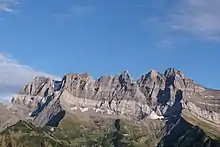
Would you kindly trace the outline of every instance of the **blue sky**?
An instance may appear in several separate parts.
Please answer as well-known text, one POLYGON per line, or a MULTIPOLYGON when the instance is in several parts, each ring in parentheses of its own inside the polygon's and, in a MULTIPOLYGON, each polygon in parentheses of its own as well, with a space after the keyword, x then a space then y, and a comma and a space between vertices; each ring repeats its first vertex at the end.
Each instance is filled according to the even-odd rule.
POLYGON ((140 75, 146 73, 151 69, 155 69, 161 72, 170 67, 179 69, 199 83, 214 88, 220 88, 219 76, 220 72, 219 64, 220 46, 220 1, 216 0, 169 0, 165 1, 145 0, 69 0, 62 1, 58 0, 21 0, 17 2, 13 0, 0 0, 0 67, 2 67, 0 74, 2 75, 1 83, 5 83, 13 86, 21 85, 28 81, 37 75, 52 75, 60 77, 69 72, 89 72, 95 78, 101 75, 106 74, 114 75, 124 70, 128 70, 136 80, 140 75))

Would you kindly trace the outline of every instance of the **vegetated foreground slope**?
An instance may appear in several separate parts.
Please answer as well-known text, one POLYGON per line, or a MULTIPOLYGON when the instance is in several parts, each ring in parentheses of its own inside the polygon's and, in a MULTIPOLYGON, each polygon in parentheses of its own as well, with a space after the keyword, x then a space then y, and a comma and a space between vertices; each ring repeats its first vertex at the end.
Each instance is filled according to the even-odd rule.
POLYGON ((2 146, 30 146, 34 141, 36 146, 65 146, 78 147, 82 146, 121 147, 127 147, 131 146, 138 147, 211 147, 219 146, 220 118, 219 104, 220 100, 220 91, 207 88, 197 84, 192 80, 184 76, 180 71, 169 68, 162 74, 153 70, 136 81, 131 78, 127 71, 115 76, 103 76, 95 80, 88 74, 68 74, 63 77, 62 81, 55 81, 52 79, 44 77, 36 77, 33 82, 24 86, 20 93, 12 98, 10 110, 14 115, 22 110, 22 120, 29 120, 31 124, 22 121, 8 128, 1 133, 1 140, 2 146))
POLYGON ((119 119, 107 118, 103 118, 96 116, 91 116, 82 114, 78 115, 67 115, 61 122, 58 127, 53 128, 51 127, 37 128, 30 123, 24 121, 20 121, 16 124, 7 128, 7 129, 0 133, 0 146, 5 147, 30 147, 28 146, 37 147, 220 147, 220 142, 209 137, 198 127, 192 125, 188 123, 183 119, 168 121, 165 127, 164 122, 157 120, 151 120, 138 122, 131 120, 119 119), (167 128, 171 131, 167 134, 164 134, 167 128))
POLYGON ((70 115, 68 114, 61 122, 58 127, 53 128, 47 126, 43 128, 37 128, 33 125, 24 121, 21 121, 14 125, 7 128, 7 129, 0 133, 0 146, 22 147, 25 146, 40 147, 38 146, 51 147, 59 146, 68 147, 78 147, 82 146, 89 147, 93 146, 110 147, 118 146, 119 147, 130 147, 151 145, 147 143, 150 143, 155 146, 160 139, 160 133, 161 126, 163 126, 162 122, 158 121, 150 122, 149 121, 147 125, 142 122, 136 122, 135 125, 133 121, 108 118, 103 118, 96 116, 90 116, 82 114, 83 116, 70 115))

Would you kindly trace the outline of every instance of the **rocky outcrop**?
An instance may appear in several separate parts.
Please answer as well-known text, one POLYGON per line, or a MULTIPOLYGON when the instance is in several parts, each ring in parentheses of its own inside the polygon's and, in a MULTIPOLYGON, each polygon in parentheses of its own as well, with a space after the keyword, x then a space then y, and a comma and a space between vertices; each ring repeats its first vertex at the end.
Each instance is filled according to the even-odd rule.
POLYGON ((18 95, 12 99, 12 103, 26 105, 34 109, 38 109, 32 115, 36 116, 35 122, 37 126, 43 126, 47 124, 51 118, 55 116, 60 112, 64 110, 71 111, 77 110, 82 111, 91 111, 117 115, 138 119, 138 120, 146 118, 157 119, 163 119, 163 118, 180 116, 183 109, 185 113, 196 115, 208 121, 219 124, 220 123, 219 102, 220 95, 219 91, 206 88, 197 84, 192 80, 188 78, 181 72, 172 68, 168 68, 163 74, 153 70, 145 75, 143 75, 136 81, 132 79, 128 72, 125 71, 115 76, 102 76, 95 81, 88 73, 81 74, 73 73, 66 74, 61 81, 57 81, 47 78, 39 77, 35 78, 33 82, 25 86, 18 95), (44 118, 46 121, 43 122, 44 118))
MULTIPOLYGON (((37 113, 36 114, 35 118, 33 122, 34 125, 38 127, 44 127, 45 125, 52 126, 57 126, 62 118, 63 118, 65 114, 65 110, 63 110, 60 104, 60 102, 59 97, 55 97, 51 98, 51 100, 47 105, 42 108, 42 110, 37 113)), ((50 96, 51 97, 54 95, 50 96)))
POLYGON ((220 141, 217 139, 212 139, 211 137, 207 136, 206 132, 205 132, 198 127, 199 126, 194 126, 182 118, 177 118, 173 120, 168 121, 166 126, 167 128, 167 133, 161 140, 158 144, 157 147, 219 147, 220 145, 220 141))
POLYGON ((52 80, 48 78, 44 77, 36 77, 33 82, 23 87, 23 88, 20 92, 20 94, 29 95, 36 96, 40 96, 44 97, 48 95, 49 93, 53 93, 53 86, 54 84, 52 80))
POLYGON ((61 81, 55 81, 49 78, 43 77, 36 77, 33 81, 33 82, 24 86, 18 94, 14 95, 12 99, 11 98, 11 103, 14 104, 23 105, 27 106, 32 110, 38 107, 40 103, 45 103, 48 95, 49 96, 53 94, 53 93, 61 89, 61 81))

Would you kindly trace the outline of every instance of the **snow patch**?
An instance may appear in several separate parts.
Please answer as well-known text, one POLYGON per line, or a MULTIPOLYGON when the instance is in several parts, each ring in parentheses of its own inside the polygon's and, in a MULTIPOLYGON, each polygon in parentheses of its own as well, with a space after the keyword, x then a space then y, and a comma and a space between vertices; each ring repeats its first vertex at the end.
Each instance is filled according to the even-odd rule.
POLYGON ((41 101, 41 102, 43 105, 46 101, 46 97, 44 97, 41 101))
POLYGON ((88 112, 90 110, 100 113, 114 114, 114 111, 110 110, 105 110, 98 108, 90 108, 86 107, 88 108, 83 108, 75 106, 70 108, 72 110, 78 110, 82 112, 88 112))
POLYGON ((80 111, 85 112, 86 112, 90 109, 88 108, 80 108, 80 111))
POLYGON ((154 111, 152 111, 149 117, 151 119, 156 119, 154 120, 159 119, 163 119, 165 117, 157 115, 154 111))
POLYGON ((54 127, 53 126, 50 130, 50 131, 54 131, 54 127))
POLYGON ((111 110, 107 110, 107 113, 109 114, 113 114, 115 113, 111 110))
POLYGON ((97 112, 105 113, 103 112, 106 110, 103 110, 98 108, 94 111, 97 112))
POLYGON ((76 107, 72 107, 71 110, 78 110, 78 108, 76 107))

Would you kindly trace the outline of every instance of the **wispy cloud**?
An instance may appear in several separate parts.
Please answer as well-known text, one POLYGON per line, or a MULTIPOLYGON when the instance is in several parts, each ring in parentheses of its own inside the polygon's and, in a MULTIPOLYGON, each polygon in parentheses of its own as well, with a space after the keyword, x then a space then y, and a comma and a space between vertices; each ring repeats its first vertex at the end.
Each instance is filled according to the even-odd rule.
POLYGON ((9 13, 13 12, 13 6, 19 3, 18 1, 14 0, 0 0, 0 13, 3 12, 9 12, 9 13))
MULTIPOLYGON (((167 10, 161 15, 155 16, 151 18, 142 18, 141 25, 146 25, 144 26, 150 27, 150 31, 154 29, 155 36, 159 36, 158 38, 158 42, 160 46, 169 47, 168 42, 179 42, 177 41, 183 42, 182 39, 187 40, 194 38, 202 39, 208 41, 220 41, 220 0, 180 0, 175 2, 169 9, 164 5, 163 9, 167 10), (163 41, 166 40, 166 42, 163 41)), ((158 8, 159 10, 159 5, 158 8)))
POLYGON ((156 43, 156 48, 162 50, 167 50, 165 51, 173 49, 175 47, 175 43, 170 39, 167 39, 159 41, 156 43))
POLYGON ((193 35, 207 39, 215 39, 219 40, 220 38, 220 8, 220 1, 218 0, 182 0, 177 7, 175 7, 169 15, 170 22, 171 24, 171 28, 175 31, 184 31, 193 35))
MULTIPOLYGON (((35 70, 29 66, 20 64, 17 60, 10 56, 5 54, 0 53, 0 96, 5 95, 13 94, 17 92, 26 84, 30 82, 37 76, 43 76, 59 79, 59 77, 53 75, 40 71, 35 70)), ((0 98, 1 100, 1 96, 0 98)))
POLYGON ((162 18, 154 17, 150 17, 152 18, 141 18, 140 21, 141 26, 148 30, 149 31, 148 33, 152 34, 155 39, 155 48, 161 50, 170 50, 176 47, 176 36, 175 38, 172 34, 172 31, 170 26, 171 26, 170 22, 167 21, 162 18))
POLYGON ((90 5, 75 5, 73 6, 66 12, 53 15, 57 18, 62 19, 69 19, 74 17, 77 18, 75 17, 80 18, 84 18, 94 12, 95 8, 94 6, 90 5))
POLYGON ((70 11, 72 13, 78 15, 84 15, 82 16, 87 15, 91 13, 94 11, 94 6, 86 6, 80 5, 76 5, 72 7, 70 11))

